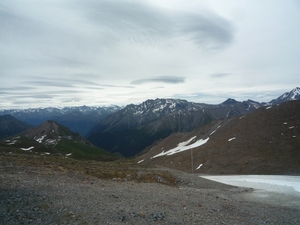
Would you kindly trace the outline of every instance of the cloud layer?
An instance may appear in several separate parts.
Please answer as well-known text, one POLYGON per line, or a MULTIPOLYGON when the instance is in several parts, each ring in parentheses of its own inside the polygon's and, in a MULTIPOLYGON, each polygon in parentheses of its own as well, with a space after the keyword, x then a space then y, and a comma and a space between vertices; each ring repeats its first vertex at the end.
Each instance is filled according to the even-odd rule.
POLYGON ((148 1, 68 0, 40 1, 2 0, 0 4, 0 78, 0 108, 20 108, 54 106, 60 106, 70 104, 78 105, 125 104, 141 102, 149 98, 166 97, 186 98, 198 102, 217 103, 223 101, 226 97, 241 98, 247 97, 256 100, 268 101, 267 97, 276 96, 299 85, 299 50, 300 29, 297 23, 300 19, 300 5, 293 1, 283 3, 279 1, 246 1, 242 3, 234 1, 224 2, 220 0, 213 0, 206 3, 193 0, 188 3, 182 0, 166 1, 148 1))

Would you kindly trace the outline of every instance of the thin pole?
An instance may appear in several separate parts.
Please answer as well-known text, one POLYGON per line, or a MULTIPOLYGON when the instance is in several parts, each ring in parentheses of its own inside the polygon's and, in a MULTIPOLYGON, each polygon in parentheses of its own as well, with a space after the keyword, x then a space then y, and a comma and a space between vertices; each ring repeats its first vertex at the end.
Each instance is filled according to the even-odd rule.
POLYGON ((193 172, 193 150, 191 148, 191 160, 192 170, 192 174, 193 172))

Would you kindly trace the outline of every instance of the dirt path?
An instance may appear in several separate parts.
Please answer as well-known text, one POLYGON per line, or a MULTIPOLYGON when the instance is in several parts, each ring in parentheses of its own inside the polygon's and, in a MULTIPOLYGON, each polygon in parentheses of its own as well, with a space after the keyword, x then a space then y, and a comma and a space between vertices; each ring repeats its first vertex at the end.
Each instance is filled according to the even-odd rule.
POLYGON ((74 172, 65 172, 53 171, 46 168, 9 165, 0 166, 0 224, 294 224, 300 224, 300 210, 296 208, 265 204, 246 200, 241 196, 252 191, 249 189, 232 187, 203 179, 195 175, 172 171, 181 182, 175 187, 165 185, 157 183, 140 183, 129 181, 120 181, 116 179, 104 180, 74 172))

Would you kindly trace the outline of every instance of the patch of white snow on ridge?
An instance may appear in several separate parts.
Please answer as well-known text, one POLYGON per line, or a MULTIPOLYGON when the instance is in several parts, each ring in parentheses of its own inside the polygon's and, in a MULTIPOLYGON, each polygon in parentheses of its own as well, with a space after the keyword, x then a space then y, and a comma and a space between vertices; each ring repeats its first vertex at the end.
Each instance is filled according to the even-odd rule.
POLYGON ((228 143, 229 142, 233 140, 237 138, 235 137, 228 139, 228 143))
POLYGON ((203 164, 201 164, 195 169, 197 170, 201 168, 203 164))
POLYGON ((16 143, 17 141, 18 140, 13 140, 10 142, 10 140, 7 140, 5 141, 10 143, 7 143, 7 145, 12 145, 16 143))
POLYGON ((293 95, 291 97, 292 100, 296 100, 297 95, 300 95, 300 91, 299 88, 295 88, 294 90, 293 88, 293 95))
POLYGON ((210 135, 210 136, 216 132, 216 130, 215 130, 211 132, 210 135))
POLYGON ((287 123, 288 122, 284 122, 285 126, 287 123))
POLYGON ((197 137, 195 136, 190 139, 184 142, 179 143, 177 147, 174 148, 167 151, 164 151, 159 154, 156 155, 151 158, 155 158, 161 156, 167 155, 171 155, 188 150, 198 147, 206 143, 209 139, 210 138, 202 139, 201 139, 190 145, 187 145, 197 137))
POLYGON ((210 136, 216 132, 221 126, 220 124, 215 130, 210 133, 210 136))
POLYGON ((175 108, 176 107, 176 103, 174 102, 168 107, 171 109, 175 108))
POLYGON ((291 126, 290 128, 289 126, 289 129, 293 129, 294 127, 295 126, 291 126))
POLYGON ((273 107, 271 106, 270 106, 265 109, 269 109, 273 107))
POLYGON ((43 139, 48 135, 44 135, 39 138, 37 139, 34 138, 37 142, 42 143, 43 139))
POLYGON ((73 154, 71 153, 67 154, 65 155, 67 156, 71 156, 73 154))
POLYGON ((21 148, 21 150, 28 151, 34 148, 34 146, 32 146, 28 148, 21 148))
POLYGON ((145 159, 141 160, 138 162, 138 164, 143 162, 144 160, 145 159))

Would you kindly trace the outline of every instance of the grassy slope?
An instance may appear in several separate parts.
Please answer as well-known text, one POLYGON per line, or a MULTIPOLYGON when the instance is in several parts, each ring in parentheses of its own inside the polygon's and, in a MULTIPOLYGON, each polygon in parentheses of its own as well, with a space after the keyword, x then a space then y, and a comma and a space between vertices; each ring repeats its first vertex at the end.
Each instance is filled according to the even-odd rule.
POLYGON ((0 152, 7 152, 5 153, 11 152, 21 154, 43 154, 47 153, 65 156, 65 154, 73 153, 70 157, 78 159, 82 159, 87 160, 87 159, 98 160, 112 161, 113 160, 119 159, 119 156, 108 152, 104 150, 94 146, 87 145, 78 141, 71 140, 65 139, 60 140, 56 146, 46 146, 39 143, 32 139, 25 137, 20 137, 14 145, 7 145, 4 141, 0 142, 0 152), (33 146, 34 148, 30 151, 26 151, 20 149, 22 148, 28 148, 33 146))
POLYGON ((43 155, 45 156, 37 155, 13 154, 4 153, 0 152, 0 166, 4 167, 9 166, 9 167, 14 166, 26 167, 28 169, 44 168, 49 173, 54 173, 59 172, 84 174, 102 179, 111 179, 114 181, 119 182, 130 181, 148 183, 159 183, 172 186, 176 185, 180 182, 171 172, 161 169, 155 168, 151 166, 147 166, 141 165, 129 160, 119 160, 107 162, 91 160, 78 160, 70 158, 60 157, 49 155, 43 155))

